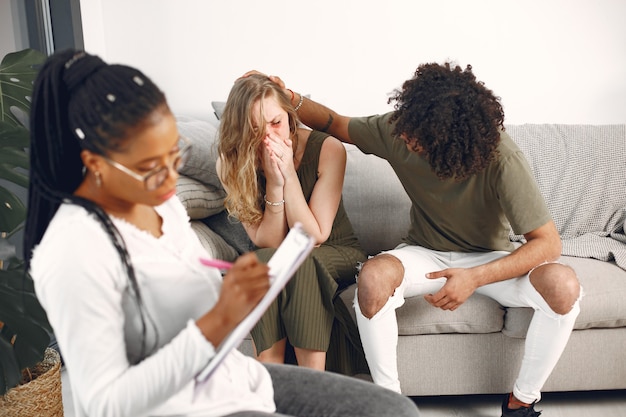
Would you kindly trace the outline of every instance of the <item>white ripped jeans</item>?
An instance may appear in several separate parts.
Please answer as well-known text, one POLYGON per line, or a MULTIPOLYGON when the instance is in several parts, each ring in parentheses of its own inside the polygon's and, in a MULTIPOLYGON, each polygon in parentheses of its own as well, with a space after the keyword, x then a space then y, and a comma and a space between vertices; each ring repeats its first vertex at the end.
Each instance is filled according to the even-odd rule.
MULTIPOLYGON (((406 298, 437 292, 445 282, 445 278, 435 279, 427 279, 424 274, 450 268, 468 268, 487 263, 510 254, 504 251, 479 253, 443 252, 433 251, 417 246, 400 245, 396 249, 384 252, 399 258, 405 269, 403 281, 380 311, 369 320, 362 314, 355 294, 354 303, 360 335, 368 364, 375 383, 397 392, 401 392, 397 368, 397 356, 398 328, 395 309, 403 305, 406 298)), ((562 315, 555 313, 532 285, 527 274, 521 277, 498 282, 479 287, 476 292, 490 297, 505 307, 532 307, 535 311, 526 336, 525 349, 520 371, 513 389, 514 395, 520 400, 527 403, 540 400, 542 387, 559 359, 567 343, 580 309, 578 299, 569 313, 562 315)))

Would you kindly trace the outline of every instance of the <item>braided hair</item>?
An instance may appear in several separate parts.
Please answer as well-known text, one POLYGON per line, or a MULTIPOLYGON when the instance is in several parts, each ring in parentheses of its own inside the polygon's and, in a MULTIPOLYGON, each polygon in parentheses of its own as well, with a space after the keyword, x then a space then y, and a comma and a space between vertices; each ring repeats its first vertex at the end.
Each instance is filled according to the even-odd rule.
POLYGON ((118 150, 129 137, 149 124, 149 116, 160 109, 168 109, 164 93, 148 78, 136 69, 121 65, 109 65, 96 56, 80 51, 69 49, 50 56, 43 65, 34 84, 30 123, 31 134, 30 155, 30 183, 28 195, 28 209, 24 237, 24 252, 28 271, 33 249, 41 240, 49 223, 62 203, 80 205, 101 223, 116 249, 127 272, 134 299, 140 312, 143 338, 139 362, 153 351, 158 343, 156 328, 143 304, 136 277, 124 240, 106 212, 96 203, 73 194, 83 180, 85 170, 80 154, 83 149, 101 155, 118 150), (154 345, 148 350, 146 346, 147 324, 149 320, 157 336, 154 345))

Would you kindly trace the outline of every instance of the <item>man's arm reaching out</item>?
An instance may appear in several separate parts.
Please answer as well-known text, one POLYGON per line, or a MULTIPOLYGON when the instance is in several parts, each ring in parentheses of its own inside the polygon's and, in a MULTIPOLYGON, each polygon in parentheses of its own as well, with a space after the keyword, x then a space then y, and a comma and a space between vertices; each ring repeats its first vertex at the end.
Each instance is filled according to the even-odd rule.
MULTIPOLYGON (((312 129, 328 133, 345 143, 352 143, 349 136, 348 125, 351 117, 341 115, 321 104, 306 98, 300 94, 286 88, 284 83, 278 76, 270 75, 269 77, 271 81, 279 85, 291 99, 292 103, 297 109, 298 116, 303 123, 312 129)), ((253 74, 258 74, 265 75, 255 70, 244 73, 243 77, 253 74)))

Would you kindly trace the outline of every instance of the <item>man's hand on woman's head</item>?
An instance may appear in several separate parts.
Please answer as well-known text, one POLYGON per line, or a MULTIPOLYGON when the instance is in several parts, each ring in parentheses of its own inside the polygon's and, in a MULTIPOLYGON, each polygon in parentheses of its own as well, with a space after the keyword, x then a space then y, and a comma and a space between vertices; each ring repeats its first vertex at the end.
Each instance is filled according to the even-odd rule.
POLYGON ((237 78, 239 79, 247 77, 251 75, 260 75, 268 77, 271 81, 278 85, 278 86, 284 90, 286 90, 286 86, 284 82, 280 77, 273 75, 267 75, 257 70, 251 70, 244 73, 241 77, 237 78))

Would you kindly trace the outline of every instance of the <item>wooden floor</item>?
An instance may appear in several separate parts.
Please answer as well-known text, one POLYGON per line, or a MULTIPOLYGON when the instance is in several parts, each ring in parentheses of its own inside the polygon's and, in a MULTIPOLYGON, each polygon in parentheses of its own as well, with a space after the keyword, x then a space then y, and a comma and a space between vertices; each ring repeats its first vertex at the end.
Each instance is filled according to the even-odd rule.
MULTIPOLYGON (((577 392, 569 393, 544 393, 542 401, 534 408, 538 411, 543 409, 542 417, 626 417, 626 390, 616 391, 577 392)), ((503 396, 499 395, 473 395, 471 396, 412 397, 420 410, 420 417, 499 417, 501 413, 500 406, 503 396)), ((71 388, 66 374, 63 370, 62 377, 63 398, 65 417, 74 417, 74 412, 71 400, 71 388)))

